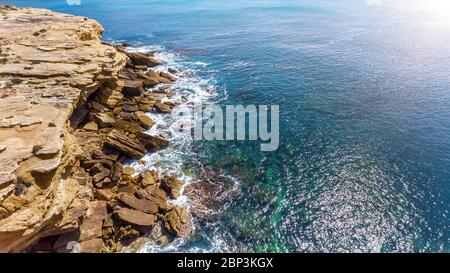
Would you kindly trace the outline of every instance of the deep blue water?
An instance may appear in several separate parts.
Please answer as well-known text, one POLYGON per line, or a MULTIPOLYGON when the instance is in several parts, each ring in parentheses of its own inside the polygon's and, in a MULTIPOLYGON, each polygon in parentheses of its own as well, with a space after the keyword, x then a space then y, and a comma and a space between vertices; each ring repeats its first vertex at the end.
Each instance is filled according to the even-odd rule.
POLYGON ((213 79, 218 92, 228 94, 222 104, 279 104, 281 109, 280 147, 276 152, 262 153, 256 143, 206 142, 195 143, 196 157, 204 166, 220 169, 240 180, 240 188, 220 214, 212 219, 198 221, 197 234, 179 250, 208 251, 215 243, 227 251, 290 252, 329 251, 398 252, 450 252, 450 51, 450 19, 404 5, 369 6, 365 0, 327 1, 197 1, 191 0, 157 1, 139 0, 125 1, 81 0, 81 6, 68 6, 64 0, 52 1, 23 0, 4 2, 20 6, 42 7, 97 19, 106 28, 104 39, 126 41, 141 45, 159 45, 193 62, 202 62, 209 65, 199 75, 213 79))

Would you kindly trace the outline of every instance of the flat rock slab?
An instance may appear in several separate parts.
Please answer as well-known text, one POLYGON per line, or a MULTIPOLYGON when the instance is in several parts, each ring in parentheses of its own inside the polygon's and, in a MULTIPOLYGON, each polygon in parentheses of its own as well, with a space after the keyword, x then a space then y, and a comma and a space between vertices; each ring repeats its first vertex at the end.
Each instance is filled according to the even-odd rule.
POLYGON ((137 210, 124 208, 120 208, 116 210, 115 209, 114 213, 116 217, 123 221, 127 222, 134 225, 146 227, 150 227, 154 226, 155 223, 157 219, 158 218, 154 215, 145 213, 137 210))
POLYGON ((130 207, 143 212, 146 213, 154 214, 158 212, 158 205, 150 200, 144 199, 139 199, 132 195, 125 193, 119 193, 118 198, 121 202, 130 207))

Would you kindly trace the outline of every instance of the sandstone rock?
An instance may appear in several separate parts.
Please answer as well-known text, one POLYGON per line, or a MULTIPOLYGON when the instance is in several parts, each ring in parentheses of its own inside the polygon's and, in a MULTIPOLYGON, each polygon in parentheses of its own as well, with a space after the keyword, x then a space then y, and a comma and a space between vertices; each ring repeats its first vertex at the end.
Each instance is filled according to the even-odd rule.
POLYGON ((90 170, 90 174, 93 175, 93 179, 95 183, 97 183, 101 181, 110 175, 110 170, 106 169, 101 163, 96 163, 90 170))
POLYGON ((163 188, 168 194, 171 198, 175 199, 179 197, 180 195, 181 188, 182 184, 182 182, 172 175, 166 175, 162 177, 160 181, 163 188))
POLYGON ((85 105, 83 105, 76 109, 75 109, 70 118, 70 123, 72 128, 78 128, 80 125, 86 118, 89 112, 85 105))
POLYGON ((0 153, 6 150, 7 146, 8 145, 4 145, 0 144, 0 153))
MULTIPOLYGON (((0 190, 3 189, 15 181, 16 178, 15 175, 8 173, 4 173, 0 172, 0 190)), ((2 199, 0 196, 0 200, 2 199)))
POLYGON ((143 82, 139 80, 121 80, 123 81, 123 85, 122 94, 128 97, 141 96, 144 91, 143 86, 143 82))
POLYGON ((168 67, 168 72, 174 74, 176 74, 180 72, 176 69, 171 67, 169 69, 168 67))
MULTIPOLYGON (((9 55, 5 63, 0 63, 0 83, 2 95, 0 99, 0 143, 8 145, 7 149, 1 152, 1 178, 0 193, 2 205, 0 209, 0 252, 16 252, 21 251, 41 238, 61 234, 78 227, 81 217, 87 208, 86 204, 92 198, 92 191, 87 184, 79 182, 77 162, 81 154, 91 154, 90 149, 99 151, 102 136, 90 131, 74 130, 87 121, 87 101, 91 99, 94 92, 103 86, 113 89, 117 80, 117 73, 126 66, 127 57, 112 47, 101 43, 100 36, 103 29, 98 23, 90 19, 53 12, 41 9, 1 9, 0 36, 2 55, 9 55), (35 184, 28 188, 22 183, 13 184, 15 172, 31 172, 36 178, 35 184), (33 35, 38 29, 46 29, 45 34, 33 35), (32 154, 33 147, 41 147, 32 154), (2 83, 14 83, 11 87, 2 83), (69 119, 71 128, 67 128, 69 119)), ((100 105, 90 106, 98 110, 100 105)))
POLYGON ((164 216, 164 227, 170 232, 178 237, 185 238, 189 236, 192 229, 192 224, 189 215, 184 207, 176 207, 176 208, 168 212, 164 216))
POLYGON ((141 103, 139 105, 139 110, 140 110, 144 112, 151 112, 153 108, 153 106, 149 104, 145 104, 141 103))
POLYGON ((139 226, 151 227, 155 225, 156 219, 157 221, 156 216, 142 212, 137 210, 124 208, 120 208, 116 210, 115 209, 114 213, 117 218, 128 223, 139 226))
POLYGON ((127 185, 125 186, 119 187, 118 190, 119 193, 125 193, 134 194, 137 190, 135 186, 133 185, 127 185))
POLYGON ((136 114, 137 117, 140 123, 144 128, 149 129, 153 126, 154 122, 150 117, 143 113, 139 113, 141 114, 136 114))
POLYGON ((98 131, 98 125, 94 122, 90 122, 86 123, 83 127, 84 130, 91 131, 98 131))
POLYGON ((100 113, 105 112, 109 112, 110 110, 111 109, 101 103, 97 102, 92 100, 93 101, 90 101, 88 105, 89 105, 91 109, 95 111, 100 113))
POLYGON ((122 164, 118 163, 116 163, 113 169, 112 174, 112 181, 116 182, 119 181, 122 176, 123 169, 122 164))
POLYGON ((103 201, 96 201, 91 203, 89 208, 86 213, 86 214, 80 227, 80 234, 79 241, 84 242, 82 241, 87 241, 96 238, 100 238, 102 235, 102 230, 103 222, 107 216, 106 203, 103 201))
POLYGON ((115 88, 102 86, 96 93, 96 97, 95 97, 97 101, 109 107, 110 108, 114 108, 118 103, 120 101, 123 99, 123 95, 119 89, 115 88))
POLYGON ((160 72, 160 76, 165 78, 173 82, 174 80, 175 82, 177 78, 172 75, 168 73, 162 72, 160 72))
POLYGON ((117 150, 104 148, 102 151, 94 151, 92 155, 92 158, 97 159, 103 159, 111 161, 115 161, 118 159, 119 155, 120 154, 116 151, 117 150))
POLYGON ((148 54, 142 53, 132 53, 128 52, 127 54, 130 59, 134 65, 142 65, 150 67, 153 67, 161 64, 162 63, 153 58, 148 54))
POLYGON ((112 214, 108 214, 106 218, 103 223, 103 228, 106 228, 113 227, 114 223, 112 218, 112 214))
POLYGON ((145 133, 139 133, 138 135, 141 141, 141 143, 143 143, 147 149, 154 150, 158 150, 166 147, 169 145, 169 141, 163 138, 157 136, 153 136, 145 133))
POLYGON ((97 200, 106 201, 110 201, 114 196, 111 189, 96 189, 94 195, 97 200))
POLYGON ((106 144, 133 158, 139 159, 144 156, 147 151, 146 149, 137 139, 126 136, 124 132, 116 129, 113 129, 108 135, 106 140, 106 144))
POLYGON ((150 186, 145 189, 142 189, 137 192, 136 195, 142 199, 152 200, 151 201, 157 204, 160 212, 165 212, 167 211, 169 207, 167 201, 167 196, 166 192, 158 187, 154 186, 150 186))
POLYGON ((138 106, 129 104, 126 104, 122 105, 122 110, 126 112, 133 112, 138 111, 138 106))
POLYGON ((134 174, 135 173, 135 169, 133 167, 129 166, 125 167, 123 170, 123 174, 126 175, 130 176, 134 174))
POLYGON ((40 160, 27 168, 28 171, 34 174, 36 173, 41 174, 47 174, 51 172, 52 172, 59 167, 61 163, 61 159, 60 157, 56 157, 56 158, 40 160))
POLYGON ((118 119, 120 120, 116 120, 116 123, 115 128, 129 132, 134 134, 139 133, 141 133, 145 131, 145 129, 134 122, 131 122, 118 119))
POLYGON ((169 105, 159 102, 155 102, 154 106, 157 111, 157 112, 164 113, 169 113, 173 110, 172 109, 169 105))
POLYGON ((114 126, 115 122, 114 116, 113 116, 112 112, 104 112, 102 113, 98 113, 94 115, 94 118, 96 122, 99 126, 101 128, 110 127, 114 126))
POLYGON ((156 184, 156 182, 151 172, 150 171, 146 171, 141 174, 142 179, 141 183, 143 187, 145 187, 156 184))
MULTIPOLYGON (((89 160, 82 163, 82 167, 86 169, 89 169, 98 164, 100 164, 104 167, 110 169, 114 166, 113 162, 111 160, 105 159, 92 159, 94 160, 89 160)), ((94 168, 97 170, 98 170, 98 168, 94 168)), ((101 170, 97 171, 100 172, 101 170)), ((93 172, 95 171, 93 170, 92 170, 93 172)))
POLYGON ((103 242, 104 241, 100 238, 95 238, 90 240, 81 242, 79 245, 79 251, 82 253, 98 253, 102 252, 103 242))
POLYGON ((130 207, 137 210, 147 213, 154 214, 158 212, 158 205, 155 203, 149 200, 143 199, 139 199, 135 197, 132 195, 125 193, 119 193, 118 198, 121 202, 130 207))

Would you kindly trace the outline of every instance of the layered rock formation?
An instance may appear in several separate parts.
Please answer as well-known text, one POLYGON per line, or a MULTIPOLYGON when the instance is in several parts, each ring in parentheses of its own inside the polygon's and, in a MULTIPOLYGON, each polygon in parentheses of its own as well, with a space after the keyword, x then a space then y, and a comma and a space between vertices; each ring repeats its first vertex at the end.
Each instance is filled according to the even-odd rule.
POLYGON ((153 121, 144 113, 152 111, 170 113, 173 106, 162 102, 167 93, 147 93, 145 88, 161 84, 170 84, 177 78, 167 73, 158 73, 147 69, 160 64, 150 54, 125 52, 122 48, 102 43, 100 37, 103 30, 98 23, 90 19, 57 13, 39 9, 19 9, 0 5, 0 252, 35 251, 67 252, 75 249, 69 243, 76 243, 77 251, 87 252, 116 251, 118 242, 143 235, 159 222, 170 233, 177 236, 188 236, 190 221, 184 208, 174 207, 166 200, 177 197, 181 183, 174 177, 147 172, 139 175, 129 168, 123 168, 123 164, 128 157, 138 159, 148 152, 168 146, 168 141, 158 136, 145 135, 144 130, 153 127, 153 121))

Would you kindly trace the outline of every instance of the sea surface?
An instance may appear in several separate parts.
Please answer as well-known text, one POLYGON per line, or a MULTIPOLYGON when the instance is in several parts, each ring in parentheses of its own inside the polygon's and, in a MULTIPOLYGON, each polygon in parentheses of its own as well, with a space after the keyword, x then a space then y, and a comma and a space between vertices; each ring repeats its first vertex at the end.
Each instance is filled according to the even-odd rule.
MULTIPOLYGON (((159 126, 171 133, 172 143, 168 150, 146 156, 147 165, 137 167, 169 169, 187 181, 207 178, 222 191, 210 215, 196 218, 196 233, 188 240, 177 240, 164 249, 145 244, 139 252, 172 251, 329 252, 450 252, 450 13, 445 8, 418 0, 405 1, 359 0, 325 1, 321 0, 307 1, 174 0, 170 1, 130 0, 82 0, 79 6, 68 5, 66 1, 21 0, 0 2, 21 6, 41 7, 96 19, 105 27, 104 40, 131 43, 135 50, 156 50, 158 58, 164 61, 163 69, 172 66, 184 71, 185 76, 175 88, 193 100, 229 104, 274 104, 280 106, 280 148, 274 152, 261 152, 258 142, 240 141, 191 141, 170 131, 174 121, 152 113, 159 126)), ((188 203, 186 199, 176 201, 188 203)))

